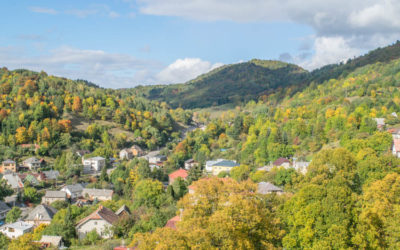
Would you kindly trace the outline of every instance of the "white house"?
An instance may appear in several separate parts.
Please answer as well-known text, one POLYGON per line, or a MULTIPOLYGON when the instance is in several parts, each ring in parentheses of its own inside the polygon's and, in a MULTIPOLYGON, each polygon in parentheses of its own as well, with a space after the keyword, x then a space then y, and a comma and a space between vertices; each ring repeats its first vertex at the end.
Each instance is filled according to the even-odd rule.
POLYGON ((57 212, 58 210, 52 207, 45 204, 42 204, 37 206, 29 213, 27 217, 24 221, 35 226, 39 226, 41 224, 50 224, 52 219, 57 212))
POLYGON ((398 158, 400 158, 400 138, 394 137, 393 139, 392 150, 392 154, 396 156, 398 158))
POLYGON ((41 161, 35 157, 31 157, 29 158, 25 160, 24 160, 22 165, 25 167, 30 169, 31 170, 37 170, 41 165, 41 161))
POLYGON ((0 221, 5 219, 8 212, 11 210, 5 202, 1 201, 0 202, 0 221))
POLYGON ((188 170, 194 167, 199 165, 199 162, 198 162, 193 159, 188 159, 190 160, 186 160, 184 163, 185 169, 188 170))
POLYGON ((63 191, 55 191, 47 190, 45 194, 42 198, 42 204, 46 204, 49 205, 54 202, 57 201, 66 201, 67 199, 67 193, 63 191))
POLYGON ((99 201, 103 201, 112 200, 112 196, 114 192, 113 190, 105 189, 96 189, 85 188, 82 192, 82 197, 87 197, 91 200, 95 200, 96 199, 99 201))
POLYGON ((126 148, 124 149, 123 149, 119 152, 119 156, 121 160, 125 160, 123 159, 129 160, 133 158, 133 154, 131 150, 126 148))
POLYGON ((259 185, 258 186, 257 193, 262 194, 269 194, 273 193, 282 194, 283 192, 284 191, 280 188, 276 186, 271 183, 267 182, 261 182, 257 184, 259 185))
POLYGON ((157 164, 159 162, 163 162, 167 160, 166 156, 158 154, 157 155, 149 157, 148 161, 149 161, 150 164, 157 164))
POLYGON ((30 224, 22 221, 18 221, 16 222, 11 224, 7 224, 1 227, 0 228, 0 233, 2 233, 6 236, 11 239, 17 238, 21 236, 26 233, 31 232, 33 228, 33 225, 30 224))
POLYGON ((216 160, 206 161, 205 168, 207 172, 212 172, 213 168, 213 165, 219 162, 224 161, 224 159, 218 159, 216 160))
POLYGON ((106 161, 105 163, 105 158, 97 156, 98 157, 94 157, 86 159, 83 158, 83 162, 84 168, 88 168, 96 172, 97 172, 101 171, 104 166, 105 168, 106 161))
POLYGON ((76 229, 79 239, 83 239, 86 235, 88 233, 95 229, 99 235, 103 238, 110 238, 113 236, 111 228, 114 222, 118 220, 119 217, 111 210, 107 208, 100 205, 98 209, 88 216, 84 218, 76 224, 76 229))
POLYGON ((82 192, 86 184, 80 183, 77 184, 69 185, 64 186, 60 191, 62 191, 66 193, 68 198, 74 199, 78 198, 82 196, 82 192))
POLYGON ((307 172, 308 167, 310 163, 311 162, 301 161, 293 161, 293 165, 292 167, 297 171, 303 173, 301 174, 306 174, 307 172))
POLYGON ((39 243, 39 244, 41 248, 42 249, 50 247, 54 247, 58 249, 62 249, 64 245, 63 241, 61 236, 56 236, 42 235, 41 239, 34 243, 39 243))

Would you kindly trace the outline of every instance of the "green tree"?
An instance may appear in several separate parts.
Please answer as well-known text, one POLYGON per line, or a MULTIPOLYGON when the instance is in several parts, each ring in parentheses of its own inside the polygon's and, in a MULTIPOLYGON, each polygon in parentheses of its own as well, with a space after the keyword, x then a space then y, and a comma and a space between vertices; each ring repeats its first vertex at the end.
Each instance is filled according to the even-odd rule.
POLYGON ((22 212, 20 208, 16 207, 14 207, 7 213, 6 218, 6 222, 8 223, 12 223, 17 221, 20 217, 22 212))

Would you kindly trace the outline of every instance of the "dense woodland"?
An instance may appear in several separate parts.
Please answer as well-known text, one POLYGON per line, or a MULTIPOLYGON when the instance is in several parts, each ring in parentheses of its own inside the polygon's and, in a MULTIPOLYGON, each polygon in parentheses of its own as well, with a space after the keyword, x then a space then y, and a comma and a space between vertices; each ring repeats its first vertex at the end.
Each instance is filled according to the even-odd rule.
MULTIPOLYGON (((0 112, 2 129, 1 138, 3 159, 21 157, 30 153, 20 148, 20 144, 35 143, 41 146, 36 154, 54 159, 54 167, 77 181, 82 178, 71 162, 79 161, 73 153, 74 149, 90 149, 97 155, 113 157, 120 148, 136 143, 148 149, 166 145, 161 152, 169 157, 163 167, 152 172, 146 160, 121 161, 109 176, 104 170, 99 177, 92 179, 89 185, 100 188, 112 185, 116 194, 112 200, 101 204, 115 211, 124 203, 131 209, 132 215, 117 222, 112 228, 114 237, 142 249, 400 249, 400 160, 391 154, 392 134, 385 130, 400 128, 400 121, 394 113, 400 114, 400 60, 387 52, 400 47, 396 44, 351 61, 349 66, 338 65, 330 67, 347 68, 341 73, 321 68, 316 79, 304 78, 302 88, 284 88, 265 92, 257 98, 227 111, 215 118, 206 110, 170 109, 169 104, 146 100, 136 89, 122 91, 102 89, 80 81, 72 81, 27 71, 0 70, 1 108, 0 112), (237 160, 241 164, 229 173, 223 172, 217 177, 206 177, 203 170, 205 161, 218 158, 237 160), (270 171, 256 170, 281 157, 312 161, 305 175, 292 169, 274 168, 270 171), (190 170, 187 180, 178 179, 164 190, 162 182, 166 181, 167 174, 183 166, 185 160, 192 158, 202 164, 190 170), (257 194, 257 182, 268 181, 284 189, 284 195, 257 194), (192 120, 207 125, 204 130, 196 129, 181 140, 178 131, 179 124, 190 124, 192 120), (164 227, 166 222, 177 214, 182 216, 176 230, 164 227), (100 121, 113 121, 122 131, 118 134, 112 134, 107 126, 100 121), (76 129, 77 121, 90 120, 86 130, 76 129), (374 118, 385 118, 386 128, 379 130, 374 118), (188 194, 188 185, 196 186, 195 193, 188 194), (127 138, 127 132, 133 133, 133 138, 127 138), (363 61, 361 65, 353 63, 363 61)), ((0 235, 0 245, 12 249, 36 249, 30 243, 44 235, 62 235, 68 245, 84 247, 95 243, 104 247, 111 241, 103 240, 93 232, 82 241, 76 240, 75 223, 95 210, 99 203, 86 208, 59 202, 55 205, 59 210, 50 225, 36 228, 34 232, 11 242, 0 235)), ((8 195, 7 187, 2 183, 0 198, 8 195)))

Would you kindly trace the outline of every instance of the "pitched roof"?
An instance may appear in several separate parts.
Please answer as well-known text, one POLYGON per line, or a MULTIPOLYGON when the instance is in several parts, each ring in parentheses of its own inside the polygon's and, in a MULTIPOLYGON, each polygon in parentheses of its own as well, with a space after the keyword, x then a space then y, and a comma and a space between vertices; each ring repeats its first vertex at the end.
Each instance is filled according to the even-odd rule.
POLYGON ((84 184, 80 183, 75 184, 69 185, 68 185, 63 188, 70 190, 70 192, 75 193, 75 192, 79 192, 83 191, 84 187, 84 184))
POLYGON ((24 186, 20 178, 17 174, 13 173, 11 174, 7 174, 3 175, 3 179, 5 179, 10 186, 14 189, 23 188, 24 186))
POLYGON ((176 229, 176 223, 180 221, 181 221, 181 219, 179 215, 176 216, 167 221, 166 225, 164 226, 172 229, 176 229))
POLYGON ((130 214, 131 213, 129 208, 125 205, 124 205, 120 208, 119 208, 115 214, 119 216, 119 215, 125 211, 126 212, 130 214))
POLYGON ((279 158, 275 161, 273 163, 274 166, 280 166, 284 163, 290 163, 290 161, 288 159, 284 158, 280 157, 282 158, 279 158))
POLYGON ((396 152, 400 152, 400 138, 394 138, 393 141, 393 145, 396 152))
POLYGON ((22 162, 25 164, 40 163, 40 160, 35 157, 32 157, 28 158, 22 162))
POLYGON ((33 226, 33 225, 22 221, 18 221, 10 224, 3 225, 1 229, 3 229, 7 227, 9 228, 13 228, 19 230, 26 230, 34 227, 33 226))
POLYGON ((87 194, 90 196, 112 196, 114 192, 113 190, 107 189, 102 189, 88 188, 84 188, 82 192, 82 196, 86 196, 84 195, 87 194))
POLYGON ((25 220, 26 221, 33 221, 37 220, 44 221, 51 221, 54 216, 57 212, 58 210, 50 206, 43 204, 36 206, 31 212, 30 212, 25 220))
POLYGON ((88 216, 84 218, 76 224, 76 227, 79 227, 85 223, 90 220, 104 220, 109 223, 112 224, 116 221, 117 221, 119 217, 111 210, 107 208, 100 205, 98 209, 88 216))
POLYGON ((42 237, 39 242, 42 243, 49 243, 54 246, 59 246, 61 241, 62 241, 62 237, 60 236, 56 236, 42 235, 42 237))
POLYGON ((0 212, 8 211, 11 210, 10 207, 8 207, 6 203, 2 201, 0 201, 0 212))
POLYGON ((175 171, 170 174, 169 173, 169 178, 175 178, 180 177, 184 179, 188 176, 188 172, 184 169, 180 168, 180 169, 175 171))
POLYGON ((59 175, 59 171, 55 170, 51 170, 49 171, 43 171, 43 173, 47 179, 57 179, 60 174, 59 175))
POLYGON ((267 194, 273 192, 283 192, 283 190, 269 182, 262 182, 258 183, 258 188, 257 192, 261 194, 267 194))
POLYGON ((95 156, 97 157, 94 157, 86 159, 87 160, 95 160, 93 161, 105 160, 105 158, 99 156, 95 156))
POLYGON ((235 167, 240 165, 234 161, 228 160, 223 160, 218 162, 214 164, 213 165, 213 166, 217 166, 230 167, 235 167))
POLYGON ((48 190, 48 192, 47 190, 44 197, 49 198, 66 198, 66 194, 67 195, 65 192, 61 191, 52 191, 48 190))

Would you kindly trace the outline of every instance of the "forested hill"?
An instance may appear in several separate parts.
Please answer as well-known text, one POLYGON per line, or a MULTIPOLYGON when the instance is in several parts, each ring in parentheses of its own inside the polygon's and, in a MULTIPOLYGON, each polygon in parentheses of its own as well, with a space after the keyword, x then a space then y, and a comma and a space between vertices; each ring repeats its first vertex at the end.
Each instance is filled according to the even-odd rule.
POLYGON ((379 48, 370 52, 365 55, 349 60, 345 63, 327 65, 319 69, 309 72, 296 65, 277 61, 267 61, 254 59, 248 62, 223 66, 183 84, 179 84, 137 87, 136 92, 151 100, 165 101, 173 107, 194 108, 201 108, 220 105, 228 103, 239 104, 243 104, 250 100, 255 100, 263 96, 273 93, 277 93, 276 100, 283 98, 288 95, 291 95, 307 86, 313 82, 319 84, 330 79, 337 79, 341 77, 345 77, 356 69, 370 64, 374 64, 380 62, 388 62, 392 60, 400 58, 400 41, 394 44, 383 48, 379 48))
POLYGON ((248 62, 241 63, 223 66, 186 83, 163 86, 154 86, 138 87, 137 90, 149 99, 161 101, 165 101, 173 107, 194 108, 199 108, 230 103, 239 104, 279 90, 289 91, 303 84, 309 75, 307 71, 298 66, 277 61, 266 61, 254 59, 248 62))

